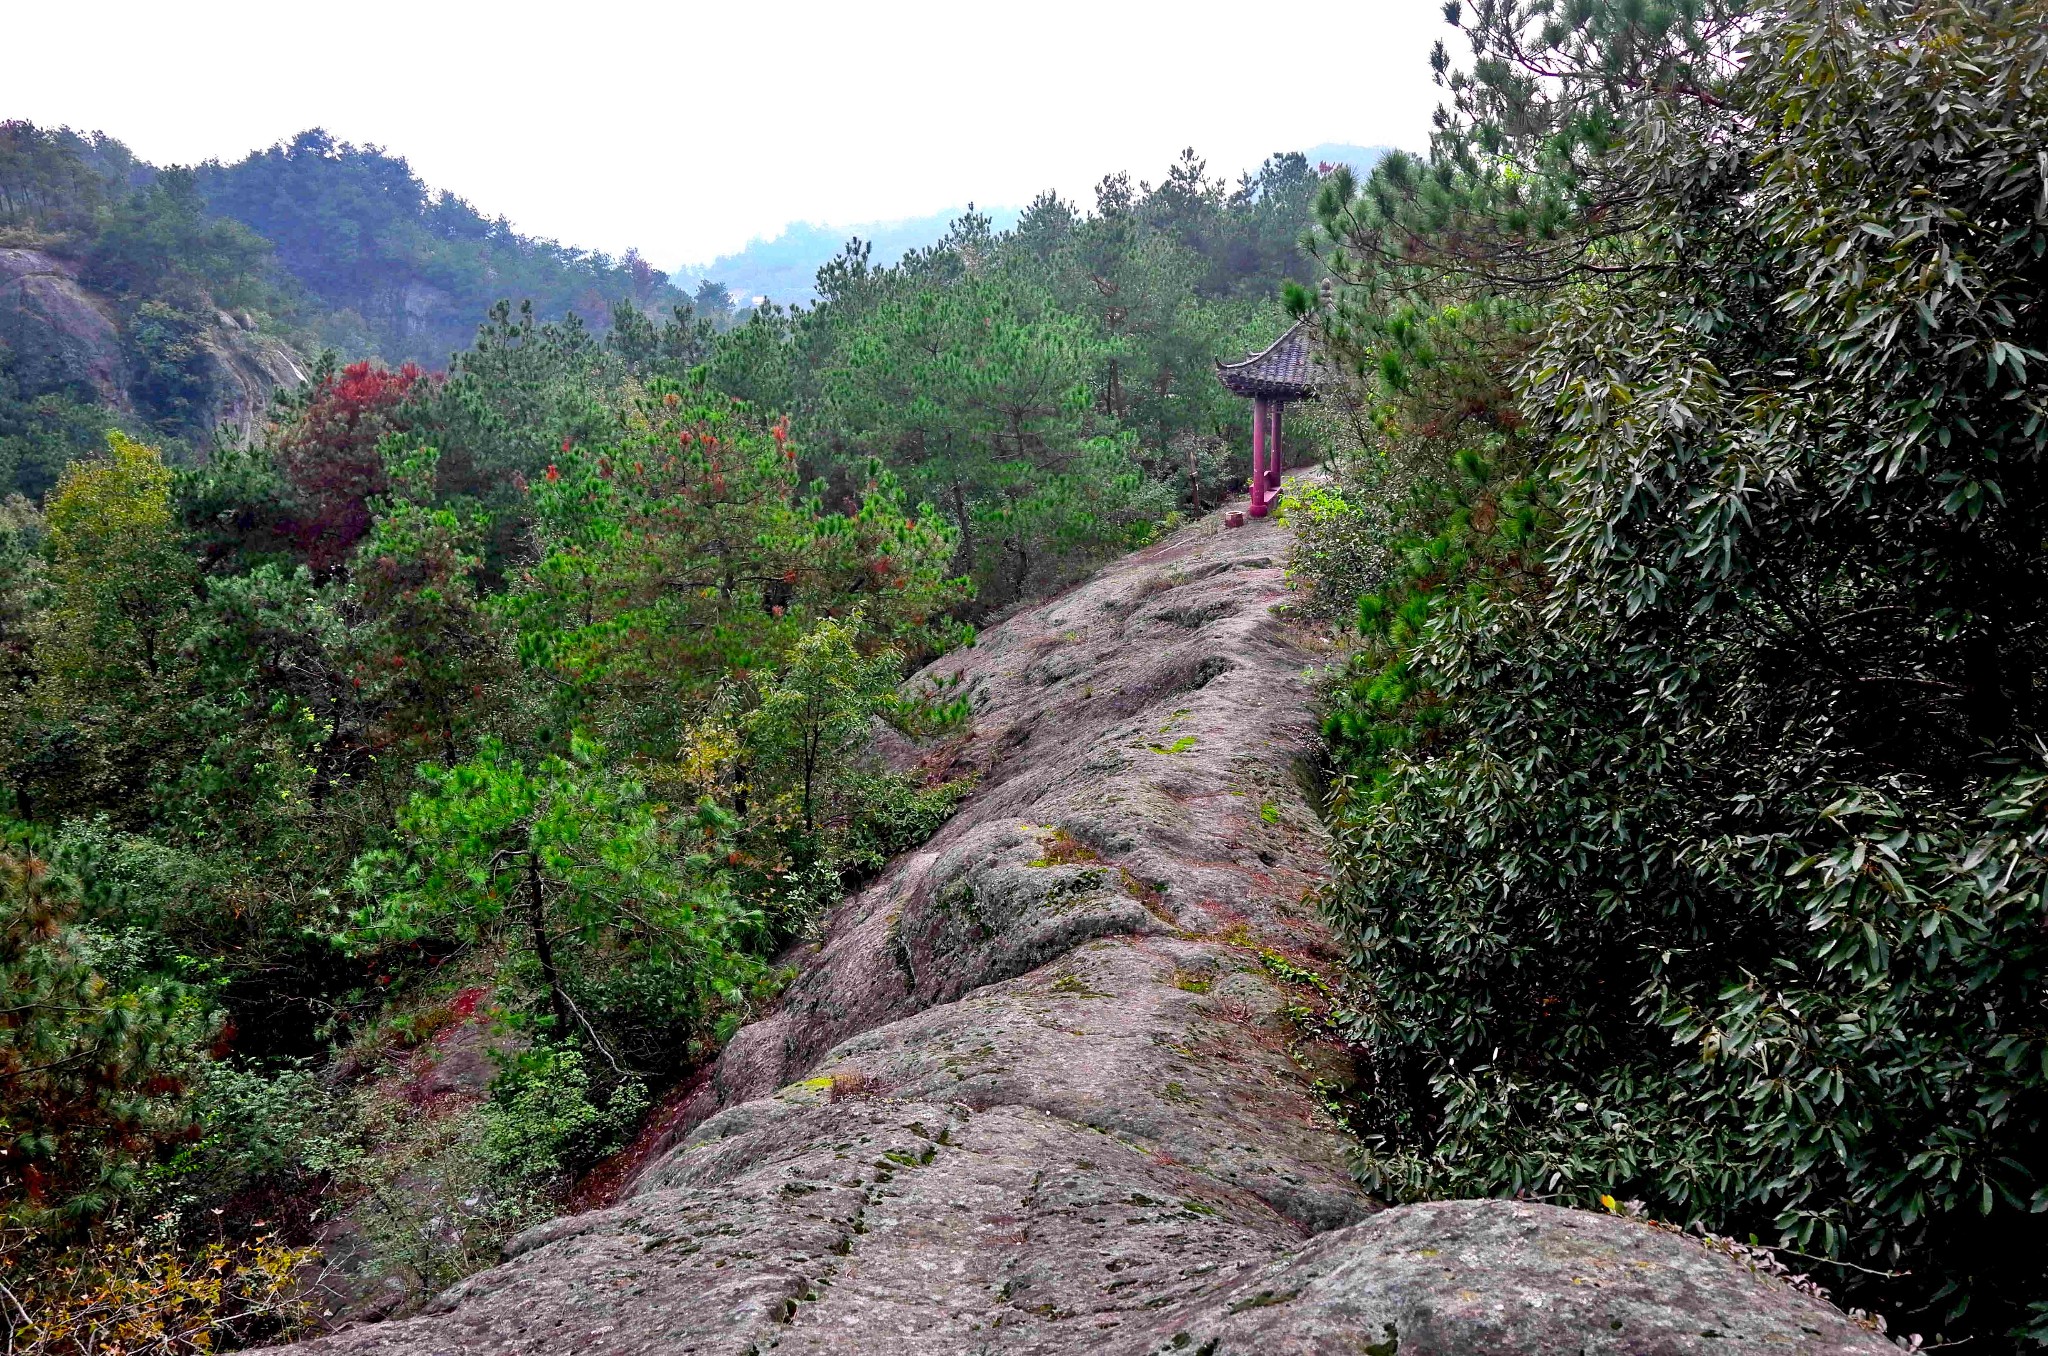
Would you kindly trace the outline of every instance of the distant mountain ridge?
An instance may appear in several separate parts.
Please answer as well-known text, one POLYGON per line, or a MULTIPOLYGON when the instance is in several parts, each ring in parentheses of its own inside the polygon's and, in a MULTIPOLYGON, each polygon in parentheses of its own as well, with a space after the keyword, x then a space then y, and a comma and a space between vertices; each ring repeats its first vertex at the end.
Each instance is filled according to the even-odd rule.
MULTIPOLYGON (((763 298, 784 304, 807 303, 815 298, 815 273, 854 236, 870 243, 875 265, 895 264, 908 252, 935 242, 964 211, 974 208, 990 217, 994 231, 1013 227, 1022 209, 1015 207, 977 207, 970 203, 918 216, 837 226, 803 221, 790 223, 771 239, 755 239, 742 250, 721 256, 706 264, 678 266, 670 275, 678 281, 703 279, 723 284, 743 307, 763 298)), ((1392 148, 1341 143, 1320 143, 1301 152, 1310 165, 1348 164, 1362 177, 1392 148)))
POLYGON ((708 264, 680 267, 671 275, 679 279, 701 278, 725 284, 742 306, 763 298, 783 303, 808 302, 815 296, 815 272, 853 237, 872 243, 872 261, 878 265, 895 264, 907 252, 930 244, 943 235, 949 224, 970 209, 986 212, 995 230, 1006 230, 1015 224, 1021 210, 1015 207, 979 208, 970 204, 903 219, 838 226, 799 221, 788 224, 773 239, 751 241, 742 251, 721 256, 708 264))

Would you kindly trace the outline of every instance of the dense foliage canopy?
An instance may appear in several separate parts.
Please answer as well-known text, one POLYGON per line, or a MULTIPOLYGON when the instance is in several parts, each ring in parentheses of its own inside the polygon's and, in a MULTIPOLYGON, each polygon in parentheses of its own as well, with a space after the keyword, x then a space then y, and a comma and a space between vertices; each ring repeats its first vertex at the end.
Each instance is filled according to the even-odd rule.
POLYGON ((33 1227, 42 1259, 126 1258, 75 1293, 187 1295, 164 1276, 216 1211, 255 1294, 291 1271, 257 1218, 325 1190, 425 1292, 490 1258, 782 980, 769 962, 843 888, 932 831, 966 787, 888 771, 861 755, 877 720, 940 730, 970 713, 897 687, 909 664, 972 638, 971 620, 1055 589, 1239 484, 1245 411, 1212 380, 1210 360, 1269 341, 1291 309, 1310 318, 1341 378, 1296 429, 1350 456, 1288 500, 1303 607, 1356 625, 1356 649, 1328 696, 1334 921, 1349 951, 1363 1177, 1390 1199, 1505 1193, 1628 1209, 1789 1249, 1841 1296, 1948 1339, 2048 1340, 2047 640, 2048 246, 2048 11, 2039 0, 1478 0, 1445 8, 1470 51, 1433 58, 1449 97, 1428 157, 1393 155, 1365 178, 1286 154, 1225 185, 1190 151, 1155 185, 1112 174, 1087 209, 1045 194, 1003 232, 977 212, 889 267, 856 240, 818 273, 817 304, 734 315, 715 284, 687 299, 652 268, 531 240, 420 183, 403 160, 311 132, 234 164, 157 171, 108 138, 0 125, 0 243, 54 253, 114 316, 120 391, 50 373, 0 330, 0 637, 0 1229, 33 1227), (211 423, 223 329, 327 352, 249 439, 218 441, 211 423), (448 1117, 374 1090, 417 1047, 470 1022, 501 1064, 487 1101, 448 1117))
POLYGON ((1652 1214, 1786 1246, 1817 1260, 1828 1283, 1932 1334, 2043 1332, 2048 1054, 2041 934, 2048 903, 2043 653, 2048 233, 2038 152, 2048 128, 2048 11, 2030 3, 1531 6, 1490 0, 1452 14, 1474 46, 1432 156, 1330 184, 1320 203, 1322 254, 1344 286, 1320 317, 1379 420, 1378 452, 1339 494, 1379 508, 1386 543, 1349 579, 1307 562, 1326 588, 1361 587, 1362 647, 1326 723, 1341 775, 1333 809, 1343 875, 1331 898, 1360 986, 1352 1025, 1375 1079, 1358 1113, 1369 1181, 1398 1198, 1515 1191, 1589 1206, 1603 1195, 1641 1199, 1652 1214))

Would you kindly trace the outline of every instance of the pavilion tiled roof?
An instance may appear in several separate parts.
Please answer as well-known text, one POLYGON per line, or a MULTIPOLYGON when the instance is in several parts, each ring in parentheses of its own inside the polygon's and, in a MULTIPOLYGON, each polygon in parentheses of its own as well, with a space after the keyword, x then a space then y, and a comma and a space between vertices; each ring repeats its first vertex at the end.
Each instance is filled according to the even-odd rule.
POLYGON ((1299 320, 1265 349, 1236 363, 1216 362, 1218 379, 1232 393, 1249 398, 1261 397, 1288 400, 1313 399, 1315 395, 1316 362, 1305 321, 1299 320))

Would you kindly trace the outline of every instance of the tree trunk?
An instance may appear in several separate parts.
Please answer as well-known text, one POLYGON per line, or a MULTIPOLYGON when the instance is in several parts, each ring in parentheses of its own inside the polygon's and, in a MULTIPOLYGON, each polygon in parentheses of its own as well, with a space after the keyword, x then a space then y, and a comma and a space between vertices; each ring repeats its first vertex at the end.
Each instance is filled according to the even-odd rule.
POLYGON ((956 479, 951 485, 951 493, 956 519, 961 535, 960 551, 965 563, 963 573, 971 574, 974 562, 974 539, 962 488, 956 479))
POLYGON ((814 779, 821 739, 821 729, 816 725, 806 732, 805 740, 802 813, 807 837, 814 836, 814 779))
POLYGON ((529 850, 527 857, 529 897, 529 920, 532 940, 544 982, 547 987, 552 1011, 556 1021, 556 1037, 565 1040, 572 1029, 566 996, 561 986, 548 934, 544 909, 542 884, 537 853, 529 850))

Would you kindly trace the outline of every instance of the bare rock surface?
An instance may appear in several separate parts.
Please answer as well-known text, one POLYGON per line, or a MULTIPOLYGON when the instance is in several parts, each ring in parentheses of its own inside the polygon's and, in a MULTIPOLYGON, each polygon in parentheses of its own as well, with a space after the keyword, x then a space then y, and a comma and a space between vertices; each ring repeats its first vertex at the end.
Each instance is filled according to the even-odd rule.
MULTIPOLYGON (((8 351, 21 392, 30 396, 61 390, 87 394, 110 409, 133 413, 128 384, 133 372, 111 301, 80 283, 78 264, 42 251, 0 247, 0 347, 8 351)), ((256 330, 250 318, 217 311, 213 321, 194 335, 205 397, 193 423, 202 430, 225 429, 240 437, 248 435, 265 415, 277 390, 301 385, 309 374, 285 344, 256 330)))
POLYGON ((217 324, 201 332, 197 343, 205 358, 207 399, 199 420, 199 427, 232 431, 234 437, 247 438, 264 419, 278 390, 295 388, 308 380, 311 374, 289 347, 273 338, 240 325, 217 324))
POLYGON ((1514 1202, 1458 1202, 1378 1210, 1349 1179, 1344 1138, 1317 1103, 1314 1079, 1345 1074, 1342 1053, 1307 1041, 1287 1009, 1313 999, 1298 977, 1335 959, 1308 900, 1324 861, 1300 766, 1315 748, 1305 672, 1325 642, 1285 617, 1285 530, 1269 521, 1225 531, 1217 514, 999 626, 919 676, 972 696, 973 734, 936 748, 894 750, 938 772, 978 771, 980 786, 939 836, 836 909, 776 1010, 737 1035, 622 1202, 521 1234, 503 1265, 461 1283, 412 1320, 359 1326, 291 1349, 303 1353, 1040 1353, 1227 1353, 1878 1352, 1890 1347, 1830 1308, 1689 1239, 1630 1220, 1514 1202))
POLYGON ((37 250, 0 249, 0 343, 11 352, 16 380, 25 394, 68 388, 91 391, 96 399, 114 408, 127 409, 127 365, 116 324, 103 307, 78 282, 76 265, 37 250))

